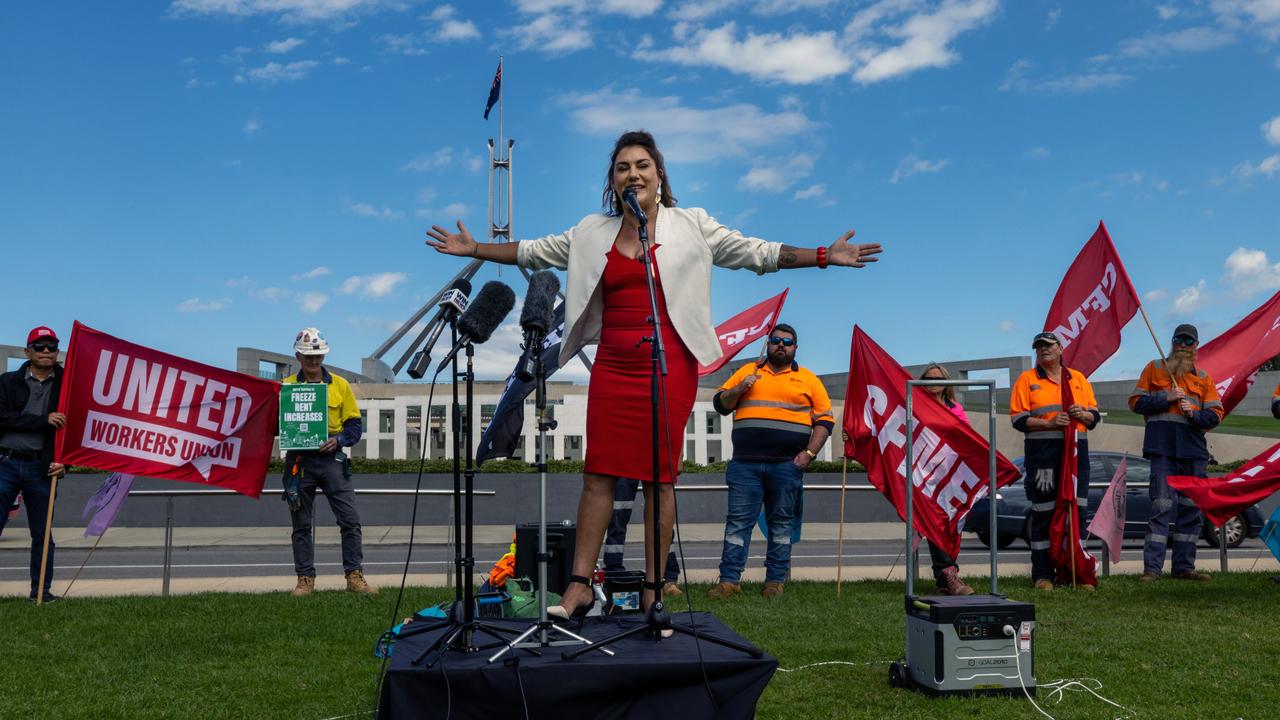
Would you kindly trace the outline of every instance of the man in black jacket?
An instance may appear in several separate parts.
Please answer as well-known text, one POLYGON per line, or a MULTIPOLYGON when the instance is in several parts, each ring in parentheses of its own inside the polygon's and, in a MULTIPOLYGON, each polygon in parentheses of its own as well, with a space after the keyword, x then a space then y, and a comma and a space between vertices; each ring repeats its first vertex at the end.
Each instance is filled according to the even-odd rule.
MULTIPOLYGON (((19 491, 23 496, 32 543, 30 556, 31 598, 37 597, 47 514, 51 501, 51 477, 65 472, 63 466, 53 461, 55 433, 65 425, 66 416, 56 410, 63 372, 57 361, 59 340, 53 330, 42 326, 33 329, 28 335, 25 353, 28 360, 18 370, 0 375, 0 508, 9 509, 19 491)), ((50 593, 55 543, 49 538, 47 568, 44 580, 44 598, 46 602, 58 599, 50 593)), ((7 512, 0 513, 0 534, 7 522, 7 512)))

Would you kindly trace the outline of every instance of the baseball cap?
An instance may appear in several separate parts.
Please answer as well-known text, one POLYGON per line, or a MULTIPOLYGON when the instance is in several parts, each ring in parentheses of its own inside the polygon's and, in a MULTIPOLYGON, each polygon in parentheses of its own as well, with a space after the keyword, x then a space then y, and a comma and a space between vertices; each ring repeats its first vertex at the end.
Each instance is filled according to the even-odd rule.
POLYGON ((41 340, 50 340, 54 342, 59 342, 58 338, 53 330, 46 326, 38 326, 31 330, 27 337, 27 344, 28 346, 41 340))
POLYGON ((1034 348, 1041 343, 1062 344, 1054 332, 1042 332, 1035 335, 1033 339, 1032 346, 1034 348))
POLYGON ((1198 343, 1198 332, 1196 327, 1191 324, 1180 324, 1174 331, 1173 337, 1186 336, 1191 338, 1198 343))

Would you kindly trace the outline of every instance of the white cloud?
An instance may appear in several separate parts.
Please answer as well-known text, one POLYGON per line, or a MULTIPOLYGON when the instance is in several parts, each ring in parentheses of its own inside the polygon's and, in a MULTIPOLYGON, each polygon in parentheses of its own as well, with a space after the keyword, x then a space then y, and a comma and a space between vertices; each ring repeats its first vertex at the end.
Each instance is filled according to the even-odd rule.
POLYGON ((1035 146, 1023 152, 1023 157, 1029 159, 1042 160, 1050 158, 1050 151, 1047 147, 1041 146, 1035 146))
POLYGON ((323 266, 318 266, 307 272, 293 275, 290 278, 295 281, 315 279, 321 277, 331 274, 332 270, 323 266))
POLYGON ((1164 5, 1156 6, 1155 10, 1161 20, 1168 20, 1178 15, 1180 11, 1176 6, 1170 4, 1168 5, 1164 5))
POLYGON ((456 19, 456 9, 451 5, 441 5, 434 9, 429 16, 431 20, 437 22, 438 26, 435 32, 427 34, 430 38, 438 42, 462 41, 478 39, 482 36, 475 24, 470 21, 456 19))
POLYGON ((862 84, 870 84, 907 75, 922 69, 949 67, 961 58, 950 46, 962 34, 982 26, 994 19, 999 7, 997 0, 945 0, 932 12, 920 10, 918 4, 909 0, 881 0, 873 5, 858 12, 846 28, 846 35, 855 45, 854 55, 859 65, 853 79, 862 84), (882 20, 901 17, 905 13, 911 13, 899 24, 880 24, 882 20))
POLYGON ((1241 297, 1247 296, 1263 290, 1272 291, 1280 288, 1280 262, 1272 262, 1265 251, 1238 247, 1227 258, 1224 264, 1225 272, 1223 278, 1224 283, 1230 284, 1235 294, 1241 297))
POLYGON ((244 72, 239 72, 235 77, 235 82, 242 83, 249 81, 266 84, 275 84, 282 81, 294 81, 302 79, 314 68, 320 64, 315 61, 307 60, 305 61, 296 61, 285 64, 270 62, 266 65, 258 68, 251 68, 244 72))
POLYGON ((1272 145, 1280 145, 1280 116, 1277 116, 1262 124, 1262 129, 1263 135, 1267 142, 1272 145))
POLYGON ((1128 39, 1120 43, 1119 50, 1120 55, 1133 58, 1153 57, 1181 53, 1203 52, 1226 46, 1234 42, 1234 36, 1215 28, 1207 27, 1193 27, 1165 33, 1153 33, 1137 38, 1128 39))
POLYGON ((692 21, 703 20, 737 4, 737 0, 700 0, 698 1, 688 1, 673 10, 670 15, 674 20, 692 21))
POLYGON ((409 276, 402 272, 385 272, 368 275, 358 276, 351 276, 340 285, 339 292, 343 294, 358 294, 363 297, 377 299, 388 295, 401 283, 407 280, 409 276))
POLYGON ((823 81, 845 73, 852 67, 853 61, 840 46, 835 32, 826 31, 810 34, 796 30, 785 36, 779 33, 756 34, 748 30, 739 40, 736 24, 729 22, 718 28, 696 30, 688 39, 687 44, 660 51, 645 50, 636 52, 636 57, 643 60, 660 59, 691 66, 714 66, 761 81, 780 81, 793 84, 809 84, 823 81))
POLYGON ((688 162, 708 161, 728 154, 741 155, 753 149, 770 146, 813 129, 815 125, 803 112, 793 110, 771 113, 751 104, 741 103, 705 109, 684 106, 678 96, 644 96, 636 88, 619 92, 610 87, 591 93, 572 93, 559 97, 558 101, 570 109, 570 116, 578 128, 592 135, 612 137, 629 128, 644 127, 655 134, 667 159, 688 162))
POLYGON ((1143 300, 1149 302, 1157 302, 1165 300, 1168 298, 1168 292, 1163 289, 1156 289, 1147 292, 1143 296, 1143 300))
POLYGON ((998 325, 1000 332, 1007 334, 1011 334, 1015 328, 1015 323, 1011 320, 1002 320, 998 325))
POLYGON ((269 301, 274 303, 284 298, 289 297, 290 292, 283 288, 273 286, 260 289, 249 290, 250 296, 256 299, 269 301))
POLYGON ((948 165, 949 159, 932 161, 921 159, 913 155, 908 155, 901 159, 890 180, 890 184, 897 184, 917 174, 927 174, 939 172, 948 165))
POLYGON ((249 136, 253 135, 263 127, 261 121, 255 118, 252 118, 246 121, 243 127, 243 131, 245 135, 249 136))
POLYGON ((268 53, 279 54, 285 54, 293 50, 307 42, 303 39, 291 37, 286 39, 268 43, 264 48, 268 53))
POLYGON ((1280 0, 1211 0, 1210 5, 1223 24, 1228 27, 1254 31, 1271 40, 1280 39, 1280 0))
POLYGON ((222 309, 231 303, 229 299, 222 299, 207 301, 201 301, 198 297, 194 297, 181 302, 177 307, 177 311, 185 313, 214 312, 222 309))
POLYGON ((199 15, 246 17, 261 15, 277 15, 283 22, 296 23, 324 22, 351 18, 363 14, 371 14, 386 8, 398 8, 404 6, 400 0, 175 0, 171 5, 171 12, 176 16, 199 15))
POLYGON ((335 65, 347 65, 351 63, 350 59, 342 56, 337 56, 332 59, 332 63, 335 65))
POLYGON ((795 199, 821 199, 825 197, 826 191, 825 184, 817 183, 803 189, 796 191, 793 197, 795 199))
POLYGON ((353 213, 360 216, 381 220, 398 220, 404 218, 404 212, 392 210, 388 207, 377 208, 367 203, 348 203, 348 210, 353 213))
POLYGON ((388 52, 410 56, 419 56, 428 54, 428 50, 421 46, 422 39, 416 34, 397 35, 393 34, 382 34, 375 39, 384 44, 388 52))
POLYGON ((430 153, 419 155, 400 167, 402 171, 417 173, 423 173, 435 170, 443 170, 458 165, 473 174, 479 172, 482 168, 484 163, 480 156, 471 150, 465 148, 460 152, 449 146, 445 146, 430 153))
POLYGON ((538 51, 550 55, 562 55, 592 47, 593 43, 588 23, 583 18, 573 18, 552 14, 544 14, 500 33, 515 40, 517 49, 538 51))
POLYGON ((1242 182, 1247 182, 1255 176, 1270 178, 1280 171, 1280 154, 1274 154, 1264 159, 1256 165, 1246 162, 1236 166, 1231 173, 1242 182))
POLYGON ((1062 14, 1061 8, 1053 8, 1048 13, 1046 19, 1046 30, 1052 29, 1058 22, 1062 14))
POLYGON ((574 14, 583 14, 589 11, 613 14, 619 14, 635 17, 645 17, 653 14, 662 4, 662 0, 516 0, 515 4, 522 13, 543 14, 551 12, 562 11, 574 14))
POLYGON ((745 176, 740 179, 737 187, 751 191, 780 193, 786 190, 812 172, 815 160, 812 155, 801 153, 784 160, 767 157, 751 168, 745 176))
POLYGON ((1131 76, 1108 70, 1092 71, 1049 78, 1035 79, 1029 77, 1029 72, 1034 64, 1024 58, 1015 62, 1007 72, 1005 81, 998 88, 1003 91, 1014 91, 1024 93, 1038 93, 1054 95, 1076 95, 1117 86, 1131 80, 1131 76))
POLYGON ((1179 315, 1187 315, 1201 308, 1209 298, 1209 294, 1206 290, 1206 282, 1202 278, 1196 285, 1185 288, 1179 292, 1173 302, 1173 313, 1179 315))
POLYGON ((300 309, 309 313, 317 312, 324 307, 328 300, 328 296, 324 293, 318 292, 307 292, 298 296, 298 301, 300 309))
POLYGON ((215 84, 211 81, 202 81, 199 79, 194 77, 187 80, 184 86, 188 89, 196 89, 202 87, 209 87, 215 84))

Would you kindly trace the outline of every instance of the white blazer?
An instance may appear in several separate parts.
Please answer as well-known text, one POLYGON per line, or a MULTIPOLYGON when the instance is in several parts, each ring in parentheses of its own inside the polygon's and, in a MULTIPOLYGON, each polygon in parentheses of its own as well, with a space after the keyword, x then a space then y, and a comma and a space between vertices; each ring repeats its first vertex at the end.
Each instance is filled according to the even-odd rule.
MULTIPOLYGON (((760 274, 776 271, 781 244, 750 237, 722 225, 700 208, 659 208, 655 218, 651 218, 650 237, 660 248, 656 253, 658 270, 670 319, 675 331, 700 363, 706 366, 723 355, 711 320, 711 265, 734 269, 749 268, 760 274)), ((562 367, 584 346, 599 343, 603 317, 603 289, 601 281, 607 260, 606 253, 612 248, 623 219, 594 213, 564 233, 518 242, 517 265, 534 271, 551 267, 567 271, 565 330, 559 358, 562 367)))

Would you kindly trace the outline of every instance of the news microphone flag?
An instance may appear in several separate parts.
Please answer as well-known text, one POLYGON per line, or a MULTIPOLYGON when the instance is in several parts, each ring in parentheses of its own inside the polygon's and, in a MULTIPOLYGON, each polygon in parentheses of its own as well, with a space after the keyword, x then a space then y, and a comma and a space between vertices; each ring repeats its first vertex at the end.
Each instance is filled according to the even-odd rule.
POLYGON ((500 60, 490 91, 486 104, 484 112, 484 119, 487 120, 492 108, 499 100, 501 93, 502 69, 502 61, 500 60))
MULTIPOLYGON (((489 459, 510 457, 514 454, 524 426, 524 400, 535 388, 535 381, 521 381, 517 376, 519 361, 517 367, 509 376, 506 387, 492 418, 481 437, 475 459, 477 466, 489 459)), ((555 308, 553 328, 544 339, 541 355, 541 360, 546 378, 550 378, 559 368, 559 355, 564 328, 565 316, 564 302, 559 302, 555 308)))

